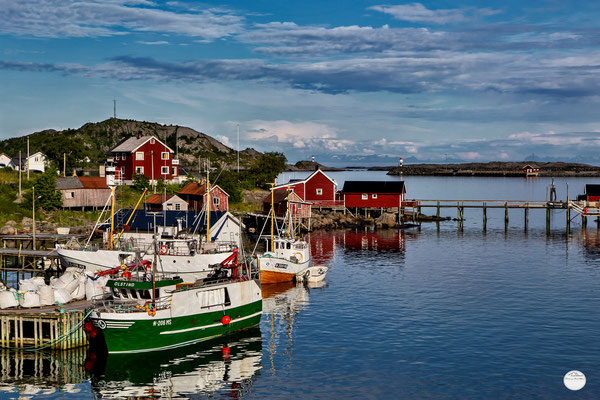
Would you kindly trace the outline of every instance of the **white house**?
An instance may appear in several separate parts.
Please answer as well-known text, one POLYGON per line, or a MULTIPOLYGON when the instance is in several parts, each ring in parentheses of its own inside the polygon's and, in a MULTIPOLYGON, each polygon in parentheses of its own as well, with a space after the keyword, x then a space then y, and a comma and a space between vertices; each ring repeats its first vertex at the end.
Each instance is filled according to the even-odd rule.
POLYGON ((10 167, 12 159, 11 157, 4 153, 0 153, 0 167, 10 167))
POLYGON ((46 157, 43 153, 39 152, 31 154, 27 158, 26 154, 21 154, 20 158, 19 160, 19 156, 12 158, 11 163, 11 167, 16 170, 21 170, 25 171, 29 170, 32 171, 45 172, 46 157))

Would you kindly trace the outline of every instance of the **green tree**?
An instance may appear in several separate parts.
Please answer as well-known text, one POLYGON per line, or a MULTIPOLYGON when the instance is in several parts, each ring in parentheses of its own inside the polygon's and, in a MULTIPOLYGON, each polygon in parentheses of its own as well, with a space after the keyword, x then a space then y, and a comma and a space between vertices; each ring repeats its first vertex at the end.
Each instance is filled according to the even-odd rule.
POLYGON ((149 179, 143 174, 136 172, 133 177, 133 187, 136 191, 141 192, 143 192, 145 188, 149 188, 149 179))
POLYGON ((162 193, 166 187, 168 185, 163 177, 158 177, 156 180, 156 190, 160 193, 162 193))
POLYGON ((256 186, 266 188, 268 183, 273 182, 278 175, 286 169, 286 164, 287 160, 284 154, 279 152, 267 152, 260 155, 252 164, 246 174, 247 179, 253 180, 255 182, 256 186))
POLYGON ((212 183, 219 185, 223 190, 229 194, 229 198, 230 202, 235 203, 242 201, 242 186, 240 180, 240 175, 233 171, 227 170, 223 170, 218 177, 218 179, 215 177, 211 177, 211 179, 217 179, 212 183))
POLYGON ((44 173, 37 178, 34 185, 35 189, 36 204, 37 204, 46 211, 50 211, 62 207, 62 196, 60 191, 56 190, 56 183, 57 171, 52 167, 46 169, 44 173))

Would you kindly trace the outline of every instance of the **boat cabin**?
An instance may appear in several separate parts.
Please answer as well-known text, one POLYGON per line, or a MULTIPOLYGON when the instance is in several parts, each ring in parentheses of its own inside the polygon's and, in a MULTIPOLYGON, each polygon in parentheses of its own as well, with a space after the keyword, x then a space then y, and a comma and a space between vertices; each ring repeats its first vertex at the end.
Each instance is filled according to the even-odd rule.
MULTIPOLYGON (((309 245, 305 242, 295 238, 275 237, 273 241, 273 248, 264 253, 266 257, 272 257, 284 259, 299 263, 304 262, 310 258, 310 250, 309 245)), ((262 236, 267 242, 266 247, 268 250, 271 246, 271 236, 262 236)))
MULTIPOLYGON (((152 299, 152 281, 142 281, 121 279, 123 280, 108 280, 106 286, 110 288, 113 299, 124 301, 140 301, 143 303, 152 299)), ((154 298, 159 299, 163 294, 163 297, 167 289, 173 290, 177 289, 177 285, 182 283, 184 279, 178 278, 172 279, 157 281, 155 283, 155 293, 154 298)))

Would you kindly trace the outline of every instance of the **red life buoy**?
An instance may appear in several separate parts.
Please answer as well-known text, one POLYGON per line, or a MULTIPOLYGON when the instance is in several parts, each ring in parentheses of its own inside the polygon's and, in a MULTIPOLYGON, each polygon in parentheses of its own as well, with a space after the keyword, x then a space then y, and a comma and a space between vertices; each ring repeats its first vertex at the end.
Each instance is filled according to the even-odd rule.
POLYGON ((159 251, 161 255, 165 255, 168 254, 169 250, 169 248, 165 245, 161 245, 159 249, 159 251))

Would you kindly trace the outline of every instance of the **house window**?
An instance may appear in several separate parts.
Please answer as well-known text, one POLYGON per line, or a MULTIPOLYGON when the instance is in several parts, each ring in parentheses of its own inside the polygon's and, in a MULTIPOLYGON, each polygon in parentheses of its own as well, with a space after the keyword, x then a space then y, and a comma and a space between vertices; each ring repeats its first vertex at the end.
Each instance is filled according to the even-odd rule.
POLYGON ((123 159, 121 160, 126 160, 126 153, 123 153, 121 158, 123 159))
POLYGON ((165 166, 161 167, 161 174, 164 175, 168 175, 169 171, 169 167, 165 166))
POLYGON ((316 195, 322 195, 322 188, 317 188, 316 191, 316 195))
POLYGON ((70 192, 69 195, 70 198, 74 198, 75 196, 75 192, 70 192))
POLYGON ((136 152, 136 160, 144 160, 144 152, 136 152))
POLYGON ((161 159, 164 160, 168 160, 169 158, 169 152, 161 152, 161 159))
POLYGON ((301 210, 302 208, 302 204, 298 204, 298 210, 301 210))
POLYGON ((116 154, 115 157, 115 161, 118 161, 119 159, 119 154, 116 154))
POLYGON ((172 174, 173 176, 177 176, 177 167, 172 167, 172 174))
POLYGON ((362 200, 368 200, 368 194, 362 194, 362 200))
POLYGON ((177 211, 181 210, 181 204, 177 203, 175 205, 175 210, 177 210, 177 211))
POLYGON ((377 199, 377 194, 372 194, 372 199, 377 199))
POLYGON ((150 144, 155 144, 155 139, 153 138, 150 139, 150 144))
POLYGON ((144 174, 144 167, 143 167, 140 166, 136 167, 135 171, 137 172, 135 173, 144 174))
POLYGON ((124 176, 125 172, 125 167, 121 167, 119 170, 119 174, 122 176, 124 176))
POLYGON ((220 204, 220 198, 216 197, 214 197, 213 200, 213 204, 217 206, 221 205, 220 204))

